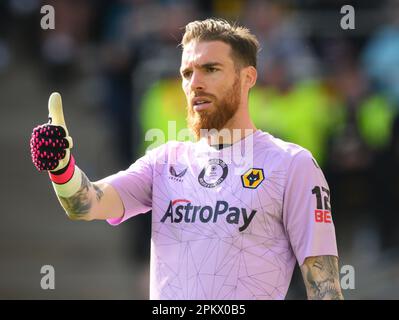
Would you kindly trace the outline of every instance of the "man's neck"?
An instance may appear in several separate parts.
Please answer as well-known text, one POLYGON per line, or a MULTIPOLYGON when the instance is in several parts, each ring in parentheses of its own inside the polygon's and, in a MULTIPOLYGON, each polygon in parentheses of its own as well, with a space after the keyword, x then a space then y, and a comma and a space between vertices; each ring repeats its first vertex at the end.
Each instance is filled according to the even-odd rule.
POLYGON ((209 145, 231 145, 243 139, 249 135, 254 133, 257 129, 250 118, 248 112, 237 112, 232 119, 230 119, 222 129, 216 132, 211 132, 207 137, 207 141, 209 145))

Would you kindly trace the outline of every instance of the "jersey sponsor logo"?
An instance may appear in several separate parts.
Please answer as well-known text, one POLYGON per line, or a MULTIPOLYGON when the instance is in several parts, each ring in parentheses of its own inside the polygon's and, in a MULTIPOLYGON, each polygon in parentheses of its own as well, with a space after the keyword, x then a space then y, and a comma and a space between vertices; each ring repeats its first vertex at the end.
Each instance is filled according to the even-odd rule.
POLYGON ((324 187, 325 186, 315 186, 312 190, 312 194, 314 194, 316 198, 316 208, 314 212, 315 222, 318 223, 332 223, 331 209, 330 202, 330 193, 329 189, 324 187))
POLYGON ((218 219, 224 218, 227 223, 240 225, 238 229, 241 232, 245 230, 249 226, 257 211, 252 209, 249 215, 246 208, 230 207, 228 202, 219 200, 214 207, 208 205, 204 206, 198 205, 193 205, 190 200, 184 199, 177 199, 170 202, 168 207, 160 222, 164 223, 167 221, 171 223, 193 223, 197 222, 208 223, 217 223, 218 219))
POLYGON ((256 189, 262 182, 264 179, 264 174, 263 169, 257 168, 252 168, 248 170, 241 176, 241 178, 242 184, 244 188, 256 189))
POLYGON ((328 210, 324 210, 316 209, 315 212, 315 222, 318 223, 332 223, 332 219, 331 212, 328 210))
POLYGON ((203 168, 198 177, 199 184, 204 187, 209 188, 213 188, 217 186, 224 181, 228 174, 228 167, 224 161, 220 159, 210 159, 207 165, 203 168))
POLYGON ((182 170, 179 172, 177 172, 175 167, 171 166, 169 168, 169 172, 170 174, 169 179, 176 181, 181 182, 183 181, 183 177, 186 173, 188 168, 186 168, 182 170))

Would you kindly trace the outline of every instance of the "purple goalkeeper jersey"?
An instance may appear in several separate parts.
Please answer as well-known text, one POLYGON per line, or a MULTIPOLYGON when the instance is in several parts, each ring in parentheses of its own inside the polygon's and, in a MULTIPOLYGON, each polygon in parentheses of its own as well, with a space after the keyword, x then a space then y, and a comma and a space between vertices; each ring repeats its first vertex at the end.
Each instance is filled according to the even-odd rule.
POLYGON ((116 225, 136 215, 152 210, 151 264, 150 269, 150 299, 284 299, 288 289, 296 262, 302 265, 306 257, 324 255, 337 255, 335 231, 331 216, 328 185, 321 170, 309 151, 297 145, 280 140, 267 133, 258 130, 236 143, 219 150, 207 144, 204 139, 194 143, 171 141, 146 153, 126 170, 107 177, 103 181, 112 185, 120 195, 125 209, 123 218, 107 220, 112 225, 116 225))

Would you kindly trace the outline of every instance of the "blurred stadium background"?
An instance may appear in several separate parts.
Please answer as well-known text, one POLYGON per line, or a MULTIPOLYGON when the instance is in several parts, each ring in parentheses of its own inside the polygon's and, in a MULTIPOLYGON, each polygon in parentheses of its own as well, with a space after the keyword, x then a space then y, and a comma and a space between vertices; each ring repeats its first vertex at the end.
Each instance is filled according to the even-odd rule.
MULTIPOLYGON (((47 176, 36 171, 30 160, 29 139, 33 126, 46 122, 48 96, 55 90, 62 94, 67 125, 75 142, 74 153, 79 165, 94 181, 126 167, 145 151, 144 132, 153 127, 166 128, 167 120, 176 120, 178 128, 184 126, 185 111, 178 73, 181 49, 177 46, 184 26, 189 21, 213 16, 240 21, 257 35, 263 48, 259 55, 259 80, 251 95, 251 112, 258 127, 284 139, 301 144, 312 151, 325 172, 332 194, 333 217, 335 222, 341 264, 355 267, 355 290, 343 290, 346 299, 399 299, 399 214, 396 202, 399 195, 399 1, 320 1, 312 0, 282 1, 208 0, 204 1, 84 0, 1 0, 0 5, 0 135, 1 146, 0 171, 1 218, 0 227, 0 299, 148 299, 149 215, 142 215, 116 228, 109 226, 104 222, 73 222, 67 219, 57 201, 47 176), (342 30, 340 7, 351 3, 356 11, 355 30, 342 30), (55 7, 55 30, 42 30, 40 8, 47 3, 55 7), (55 267, 55 290, 42 290, 40 269, 44 264, 55 267)), ((300 273, 296 269, 287 299, 304 299, 306 295, 300 273)))

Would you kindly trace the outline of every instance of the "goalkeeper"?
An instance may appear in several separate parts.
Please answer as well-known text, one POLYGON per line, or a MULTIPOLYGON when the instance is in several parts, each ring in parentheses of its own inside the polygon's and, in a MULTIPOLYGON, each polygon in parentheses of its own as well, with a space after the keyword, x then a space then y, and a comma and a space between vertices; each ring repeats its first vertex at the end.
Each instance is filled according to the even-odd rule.
POLYGON ((330 192, 324 175, 309 151, 297 145, 283 141, 255 128, 248 112, 248 95, 257 78, 256 61, 259 41, 245 28, 231 25, 224 20, 208 19, 187 24, 182 43, 183 51, 180 71, 183 89, 187 99, 187 124, 197 138, 196 142, 169 142, 147 153, 128 168, 97 182, 91 182, 77 165, 70 151, 74 144, 65 124, 60 94, 54 93, 49 98, 49 123, 37 127, 33 130, 31 141, 32 161, 40 171, 47 170, 59 200, 70 218, 80 220, 106 220, 112 225, 117 225, 136 215, 152 210, 150 299, 285 299, 296 262, 300 265, 309 299, 342 299, 339 281, 338 258, 334 226, 331 215, 330 192))

